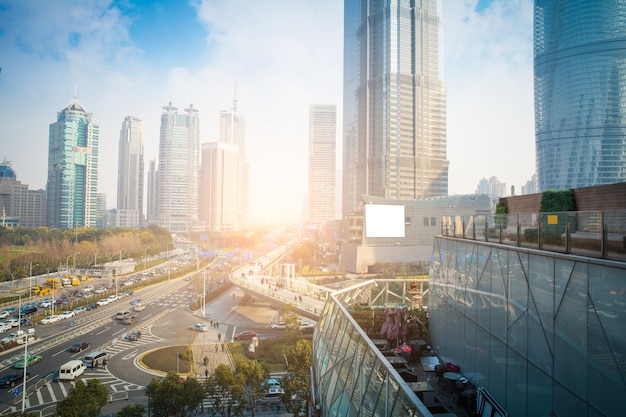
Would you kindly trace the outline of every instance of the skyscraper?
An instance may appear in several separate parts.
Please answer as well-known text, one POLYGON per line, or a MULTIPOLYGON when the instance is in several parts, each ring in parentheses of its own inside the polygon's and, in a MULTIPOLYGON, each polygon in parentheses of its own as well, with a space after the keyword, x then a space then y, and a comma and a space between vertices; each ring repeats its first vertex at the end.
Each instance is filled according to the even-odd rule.
POLYGON ((385 198, 406 200, 448 195, 448 162, 446 158, 446 90, 440 75, 439 38, 440 22, 437 0, 379 2, 368 0, 345 0, 344 5, 344 89, 343 214, 353 212, 359 205, 363 194, 385 198))
POLYGON ((248 199, 249 169, 245 151, 245 119, 238 111, 235 97, 232 109, 220 111, 219 142, 206 143, 202 145, 202 156, 200 206, 200 219, 204 221, 207 231, 240 231, 248 225, 248 199))
POLYGON ((336 105, 311 105, 309 113, 309 146, 308 187, 308 221, 315 224, 322 224, 335 220, 335 180, 336 136, 336 105))
POLYGON ((46 208, 46 223, 48 227, 54 227, 63 229, 75 227, 96 227, 99 210, 97 200, 99 126, 92 123, 92 114, 87 112, 75 97, 71 103, 57 114, 57 121, 49 126, 49 145, 46 208))
POLYGON ((178 114, 177 109, 170 104, 164 107, 161 119, 159 154, 159 164, 157 178, 157 224, 168 229, 173 232, 188 232, 197 229, 198 225, 199 139, 199 117, 198 110, 191 105, 185 109, 185 115, 178 114))
POLYGON ((132 116, 127 116, 124 121, 120 132, 118 168, 117 207, 117 213, 119 218, 118 225, 126 227, 140 227, 143 223, 144 170, 143 139, 143 120, 132 116))
POLYGON ((626 13, 626 2, 619 0, 535 0, 534 36, 536 155, 539 190, 576 188, 626 181, 626 175, 626 80, 626 67, 622 64, 626 59, 626 22, 623 17, 626 13))

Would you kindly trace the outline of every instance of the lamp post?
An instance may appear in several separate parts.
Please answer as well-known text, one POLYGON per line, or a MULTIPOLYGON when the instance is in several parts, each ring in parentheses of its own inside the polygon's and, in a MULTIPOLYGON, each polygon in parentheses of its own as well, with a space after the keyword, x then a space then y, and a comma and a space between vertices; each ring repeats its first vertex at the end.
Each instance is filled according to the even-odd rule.
POLYGON ((69 258, 73 256, 72 255, 68 255, 66 258, 66 275, 67 273, 67 272, 69 268, 69 258))
POLYGON ((23 375, 22 398, 22 406, 21 410, 23 415, 25 415, 25 406, 27 382, 27 374, 28 352, 28 332, 25 332, 24 351, 24 371, 23 375))
POLYGON ((202 317, 205 317, 206 315, 205 309, 206 307, 206 269, 205 267, 202 271, 203 284, 202 309, 202 317))

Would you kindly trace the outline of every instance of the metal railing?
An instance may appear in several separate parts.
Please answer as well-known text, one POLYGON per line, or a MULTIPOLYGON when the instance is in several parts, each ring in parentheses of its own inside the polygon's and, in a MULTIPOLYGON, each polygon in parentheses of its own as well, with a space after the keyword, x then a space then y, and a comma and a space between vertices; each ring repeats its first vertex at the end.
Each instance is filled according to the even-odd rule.
POLYGON ((496 243, 508 245, 605 259, 626 261, 626 210, 608 210, 606 211, 586 211, 516 214, 486 214, 459 216, 443 216, 441 224, 441 235, 445 236, 496 243))

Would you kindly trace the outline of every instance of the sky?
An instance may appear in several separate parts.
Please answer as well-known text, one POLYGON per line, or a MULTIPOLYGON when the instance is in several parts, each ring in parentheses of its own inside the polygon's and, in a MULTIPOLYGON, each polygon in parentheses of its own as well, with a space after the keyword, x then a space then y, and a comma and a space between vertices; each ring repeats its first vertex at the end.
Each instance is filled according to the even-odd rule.
MULTIPOLYGON (((0 157, 12 164, 18 180, 32 189, 46 188, 49 126, 76 95, 100 129, 99 192, 107 194, 107 209, 116 206, 118 136, 124 117, 131 115, 144 119, 144 163, 157 158, 161 109, 170 102, 181 111, 191 104, 200 111, 201 143, 217 141, 220 110, 230 109, 236 96, 239 111, 246 119, 246 148, 251 171, 250 211, 253 223, 296 221, 302 217, 307 185, 308 117, 310 104, 335 104, 337 108, 337 129, 338 165, 341 159, 343 28, 343 0, 191 0, 54 0, 0 0, 0 157)), ((442 76, 447 85, 447 137, 450 194, 473 194, 480 179, 495 176, 518 193, 535 171, 532 38, 532 0, 442 0, 442 76)))

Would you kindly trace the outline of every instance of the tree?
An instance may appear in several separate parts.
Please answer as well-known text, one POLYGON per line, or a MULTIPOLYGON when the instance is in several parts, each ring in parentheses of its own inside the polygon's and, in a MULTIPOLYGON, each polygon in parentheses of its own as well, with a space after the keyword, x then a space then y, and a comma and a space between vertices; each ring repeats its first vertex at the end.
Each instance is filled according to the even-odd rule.
POLYGON ((258 405, 260 400, 265 396, 265 390, 264 383, 270 372, 258 362, 254 360, 253 361, 243 360, 238 360, 235 364, 235 374, 241 386, 244 386, 244 395, 247 402, 248 408, 251 412, 252 417, 255 415, 255 410, 258 405))
POLYGON ((146 393, 149 398, 151 414, 155 417, 185 417, 191 415, 196 408, 200 405, 204 397, 204 391, 200 383, 194 378, 190 378, 184 379, 174 372, 168 372, 167 376, 161 380, 153 379, 146 389, 146 393))
POLYGON ((117 417, 142 417, 145 415, 146 411, 144 407, 139 405, 127 405, 121 409, 117 414, 117 417))
POLYGON ((230 367, 220 363, 215 369, 208 381, 205 387, 208 396, 212 399, 213 409, 223 415, 240 414, 243 410, 242 406, 244 402, 243 391, 243 386, 237 378, 230 367))
POLYGON ((108 396, 108 391, 106 387, 98 381, 94 379, 89 379, 86 384, 81 380, 77 381, 74 387, 71 388, 67 397, 60 402, 57 407, 57 415, 65 417, 98 417, 103 406, 107 404, 108 396))
POLYGON ((301 411, 306 411, 308 407, 308 394, 310 383, 310 371, 312 352, 312 347, 311 342, 307 339, 301 339, 285 353, 287 360, 287 369, 288 373, 283 387, 285 392, 282 396, 282 402, 286 411, 293 413, 297 417, 301 411))

